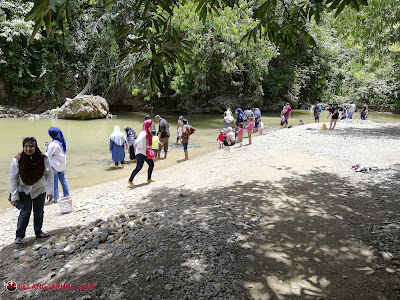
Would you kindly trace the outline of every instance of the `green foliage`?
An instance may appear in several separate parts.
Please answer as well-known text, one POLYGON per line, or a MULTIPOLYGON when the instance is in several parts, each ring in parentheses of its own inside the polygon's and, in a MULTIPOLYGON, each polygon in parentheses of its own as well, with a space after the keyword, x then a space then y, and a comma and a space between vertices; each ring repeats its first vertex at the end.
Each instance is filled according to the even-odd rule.
POLYGON ((14 93, 21 97, 36 95, 54 105, 60 104, 63 96, 72 96, 82 90, 86 93, 106 94, 108 90, 120 84, 128 84, 133 95, 142 94, 148 99, 156 95, 179 95, 179 99, 203 99, 222 94, 263 95, 265 103, 285 101, 314 102, 315 100, 329 102, 366 101, 371 104, 387 104, 400 107, 400 7, 395 0, 320 0, 213 1, 209 0, 181 1, 151 0, 37 0, 33 2, 7 0, 0 3, 0 79, 12 85, 14 93))
POLYGON ((265 40, 258 43, 251 42, 247 43, 241 41, 241 36, 256 23, 251 17, 251 7, 246 1, 240 0, 237 6, 231 8, 227 7, 219 11, 219 15, 211 19, 207 19, 204 23, 199 21, 196 12, 196 5, 189 3, 174 10, 174 16, 172 24, 188 41, 192 47, 192 55, 190 60, 185 60, 183 64, 176 64, 168 69, 172 77, 171 86, 175 92, 183 96, 202 98, 225 93, 230 94, 245 94, 262 93, 261 85, 262 77, 267 75, 269 61, 278 54, 275 47, 265 40))
POLYGON ((331 78, 322 98, 329 99, 335 98, 344 102, 352 100, 359 103, 364 100, 368 103, 377 105, 382 104, 395 104, 400 102, 399 93, 400 89, 398 68, 400 64, 400 53, 399 49, 400 41, 399 29, 400 19, 400 8, 396 1, 390 0, 385 1, 379 0, 370 0, 368 6, 362 8, 360 14, 353 14, 349 11, 343 11, 336 19, 331 15, 327 15, 326 22, 320 26, 312 25, 311 31, 318 41, 317 46, 322 54, 327 58, 331 68, 331 78))
POLYGON ((91 83, 91 88, 88 92, 103 94, 116 83, 116 75, 115 71, 117 58, 119 54, 119 47, 115 38, 111 15, 97 10, 74 19, 70 24, 64 28, 65 32, 57 31, 48 37, 39 34, 29 43, 34 23, 23 19, 25 14, 32 7, 31 3, 26 4, 22 0, 2 2, 0 9, 0 51, 1 55, 0 68, 1 79, 12 85, 14 94, 20 98, 25 98, 32 95, 38 95, 40 100, 48 101, 48 106, 57 105, 64 101, 61 97, 72 96, 80 90, 88 82, 89 78, 94 78, 91 83))
MULTIPOLYGON (((176 9, 189 2, 178 0, 135 0, 131 2, 136 12, 132 17, 131 21, 121 25, 120 36, 124 36, 131 44, 121 55, 120 62, 130 55, 138 54, 141 58, 133 61, 131 68, 125 68, 123 83, 130 82, 135 77, 149 77, 151 90, 154 94, 158 90, 163 91, 169 84, 166 68, 174 63, 182 64, 182 60, 187 56, 187 45, 181 41, 180 36, 174 31, 170 25, 176 9)), ((244 33, 243 39, 256 41, 257 37, 267 39, 281 48, 281 51, 292 51, 300 37, 312 45, 316 45, 314 39, 307 31, 306 24, 314 15, 318 23, 321 12, 328 9, 327 4, 331 4, 330 10, 336 9, 336 15, 340 13, 346 5, 359 10, 360 4, 366 4, 366 0, 316 0, 288 1, 266 0, 262 3, 255 2, 253 6, 256 23, 244 33)), ((84 11, 94 7, 101 9, 110 9, 118 4, 119 0, 82 0, 77 2, 66 0, 36 0, 34 6, 26 16, 26 20, 36 20, 30 42, 44 24, 48 36, 52 35, 57 27, 64 32, 64 20, 72 21, 71 15, 78 11, 84 11), (79 7, 73 10, 74 5, 79 7)), ((195 0, 196 9, 195 13, 204 24, 208 15, 213 14, 217 16, 227 7, 233 7, 236 1, 218 0, 195 0)))

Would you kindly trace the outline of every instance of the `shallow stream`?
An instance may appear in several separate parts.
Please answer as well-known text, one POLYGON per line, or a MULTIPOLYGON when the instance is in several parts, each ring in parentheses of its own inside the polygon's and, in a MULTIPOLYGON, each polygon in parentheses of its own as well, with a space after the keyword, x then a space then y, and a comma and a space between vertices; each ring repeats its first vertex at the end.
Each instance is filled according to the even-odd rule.
MULTIPOLYGON (((8 174, 11 160, 17 153, 22 151, 22 138, 26 136, 35 136, 42 153, 46 150, 45 141, 50 143, 51 139, 47 132, 48 128, 54 126, 58 127, 62 130, 67 142, 67 163, 66 176, 71 190, 109 181, 124 177, 128 178, 134 168, 133 164, 126 164, 125 169, 115 169, 109 151, 109 137, 115 125, 119 125, 122 131, 124 126, 131 126, 138 134, 142 128, 143 118, 147 113, 137 112, 133 113, 119 113, 115 119, 105 119, 86 121, 78 121, 55 119, 44 117, 34 121, 24 118, 0 119, 0 139, 3 144, 0 153, 0 211, 10 206, 8 202, 9 187, 8 174)), ((219 130, 222 126, 222 115, 217 115, 205 114, 201 115, 185 115, 189 123, 198 130, 191 137, 189 145, 195 146, 189 149, 189 157, 193 158, 218 147, 216 140, 219 130)), ((157 169, 166 167, 181 162, 184 157, 183 150, 176 146, 170 147, 167 160, 156 161, 154 179, 157 179, 157 169)), ((296 126, 301 118, 305 123, 314 123, 312 111, 297 110, 292 113, 289 123, 296 126)), ((262 119, 267 130, 274 130, 279 128, 279 114, 263 114, 262 119)), ((385 122, 400 122, 400 115, 377 113, 371 113, 369 119, 385 122)), ((170 145, 175 141, 178 115, 162 115, 169 123, 171 132, 170 145)), ((321 117, 321 121, 326 121, 327 112, 323 111, 321 117)), ((124 161, 129 161, 129 154, 127 154, 124 161)), ((359 118, 359 114, 355 113, 354 118, 359 118)))

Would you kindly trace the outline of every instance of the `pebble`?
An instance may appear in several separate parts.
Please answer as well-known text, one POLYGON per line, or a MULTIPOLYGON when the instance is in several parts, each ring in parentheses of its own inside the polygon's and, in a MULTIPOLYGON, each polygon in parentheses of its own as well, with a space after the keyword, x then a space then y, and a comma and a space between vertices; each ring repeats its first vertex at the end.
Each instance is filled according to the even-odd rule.
POLYGON ((36 251, 42 247, 42 244, 38 243, 39 244, 34 244, 33 247, 34 250, 36 251))
POLYGON ((383 251, 381 252, 380 253, 384 259, 385 260, 391 260, 393 256, 393 255, 390 254, 390 253, 383 251))
POLYGON ((181 197, 185 197, 189 195, 190 193, 190 191, 186 189, 180 189, 179 194, 181 197))
POLYGON ((76 248, 74 244, 68 244, 63 250, 65 253, 70 254, 74 252, 76 248))
POLYGON ((29 247, 29 248, 26 249, 26 255, 29 256, 34 256, 36 252, 35 251, 35 250, 29 247))
POLYGON ((47 249, 40 249, 39 251, 38 249, 38 254, 39 256, 43 256, 47 254, 49 250, 47 249))
POLYGON ((32 257, 26 256, 21 256, 20 258, 19 256, 19 261, 20 263, 24 263, 32 261, 32 257))
POLYGON ((165 286, 165 290, 170 291, 173 289, 173 285, 171 284, 166 284, 165 286))
POLYGON ((250 255, 247 255, 244 257, 251 261, 254 261, 255 259, 255 257, 254 256, 249 254, 250 255))
POLYGON ((209 246, 208 249, 209 252, 214 253, 216 252, 216 250, 213 246, 209 246))
POLYGON ((21 251, 17 251, 13 253, 13 257, 17 259, 18 258, 22 256, 25 256, 26 254, 26 250, 19 250, 21 251))

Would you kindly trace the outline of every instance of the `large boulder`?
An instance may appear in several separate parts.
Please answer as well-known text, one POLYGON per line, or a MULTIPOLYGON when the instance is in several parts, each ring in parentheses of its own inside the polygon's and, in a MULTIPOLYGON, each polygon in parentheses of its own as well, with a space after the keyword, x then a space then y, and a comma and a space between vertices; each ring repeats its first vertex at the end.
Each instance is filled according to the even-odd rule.
POLYGON ((109 106, 107 101, 104 97, 89 95, 85 95, 81 96, 78 96, 72 99, 69 99, 64 103, 62 107, 51 113, 54 114, 59 118, 64 119, 75 119, 84 120, 104 118, 109 114, 109 106))

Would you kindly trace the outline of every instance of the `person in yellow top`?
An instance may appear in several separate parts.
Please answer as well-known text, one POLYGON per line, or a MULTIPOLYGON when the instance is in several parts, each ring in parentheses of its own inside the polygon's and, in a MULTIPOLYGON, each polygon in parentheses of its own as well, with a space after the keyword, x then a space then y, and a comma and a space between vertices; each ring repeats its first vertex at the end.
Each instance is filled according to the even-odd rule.
POLYGON ((154 158, 154 162, 156 162, 157 161, 157 157, 159 149, 159 146, 163 144, 159 141, 159 137, 156 135, 156 131, 152 131, 151 133, 153 137, 152 140, 152 145, 151 147, 156 154, 154 158))

